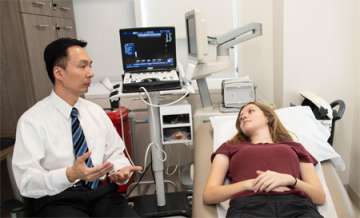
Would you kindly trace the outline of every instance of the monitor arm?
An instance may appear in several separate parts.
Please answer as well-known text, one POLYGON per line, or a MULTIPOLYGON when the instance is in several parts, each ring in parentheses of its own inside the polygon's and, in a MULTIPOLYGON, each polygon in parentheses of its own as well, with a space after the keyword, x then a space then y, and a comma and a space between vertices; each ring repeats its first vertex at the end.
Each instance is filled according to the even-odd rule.
POLYGON ((230 64, 229 59, 230 48, 232 48, 236 45, 248 40, 252 39, 258 36, 262 35, 262 24, 258 23, 252 23, 235 29, 220 36, 216 37, 208 37, 208 44, 217 46, 216 62, 197 63, 194 67, 193 71, 197 71, 195 75, 192 79, 196 79, 203 108, 204 107, 211 107, 212 105, 211 99, 206 80, 206 77, 214 73, 219 72, 227 68, 230 64))
POLYGON ((209 44, 218 46, 217 47, 217 56, 228 56, 229 54, 229 49, 238 44, 256 37, 262 35, 262 25, 259 23, 251 23, 241 27, 237 28, 220 36, 216 37, 210 37, 208 40, 209 44))

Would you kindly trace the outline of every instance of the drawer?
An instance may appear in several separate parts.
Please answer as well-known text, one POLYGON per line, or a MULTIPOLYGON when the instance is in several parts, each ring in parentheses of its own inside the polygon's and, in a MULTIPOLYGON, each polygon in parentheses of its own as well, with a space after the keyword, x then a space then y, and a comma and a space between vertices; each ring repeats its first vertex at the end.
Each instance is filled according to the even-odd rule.
POLYGON ((52 0, 52 5, 53 9, 52 11, 52 15, 56 17, 68 18, 72 18, 74 15, 73 9, 73 5, 72 0, 52 0))
POLYGON ((46 15, 50 16, 52 11, 51 0, 19 0, 20 6, 20 11, 23 12, 33 14, 46 15))
POLYGON ((73 19, 64 18, 54 17, 53 20, 55 28, 56 26, 57 38, 68 37, 72 38, 76 38, 76 35, 75 24, 73 20, 73 19))

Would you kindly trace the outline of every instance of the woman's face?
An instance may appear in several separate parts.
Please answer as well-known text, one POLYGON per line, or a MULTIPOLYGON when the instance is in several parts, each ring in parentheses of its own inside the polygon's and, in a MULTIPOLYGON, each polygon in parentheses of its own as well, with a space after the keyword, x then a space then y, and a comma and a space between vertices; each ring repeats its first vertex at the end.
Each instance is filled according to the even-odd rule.
POLYGON ((268 125, 268 121, 262 110, 260 108, 253 104, 248 104, 250 105, 245 106, 241 111, 239 119, 240 123, 240 127, 242 132, 249 137, 251 137, 255 131, 256 131, 267 126, 268 125))

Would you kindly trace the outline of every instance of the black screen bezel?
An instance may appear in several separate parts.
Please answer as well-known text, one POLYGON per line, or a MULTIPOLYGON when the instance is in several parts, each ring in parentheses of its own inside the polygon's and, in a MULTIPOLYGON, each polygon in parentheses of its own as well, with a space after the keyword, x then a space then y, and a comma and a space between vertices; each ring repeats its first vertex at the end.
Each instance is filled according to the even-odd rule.
POLYGON ((174 61, 173 65, 166 67, 160 66, 162 67, 153 67, 149 68, 147 67, 135 68, 137 69, 131 68, 126 68, 125 61, 125 57, 126 56, 122 55, 123 66, 123 70, 126 72, 139 71, 149 71, 160 70, 175 69, 177 65, 176 52, 176 42, 175 27, 167 26, 163 26, 165 27, 150 27, 132 28, 120 29, 119 32, 120 37, 120 41, 121 51, 123 55, 124 53, 124 43, 121 39, 121 37, 124 32, 135 31, 150 31, 169 30, 171 31, 174 37, 174 61))

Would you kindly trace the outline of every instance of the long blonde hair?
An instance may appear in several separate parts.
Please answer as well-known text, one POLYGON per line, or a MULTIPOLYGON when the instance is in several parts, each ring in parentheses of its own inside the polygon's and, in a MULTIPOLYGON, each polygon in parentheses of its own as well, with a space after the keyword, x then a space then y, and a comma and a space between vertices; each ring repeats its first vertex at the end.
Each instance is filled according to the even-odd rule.
POLYGON ((249 142, 251 141, 249 137, 243 133, 240 127, 240 116, 241 112, 246 106, 251 104, 257 106, 264 114, 268 121, 268 124, 271 137, 274 143, 285 142, 292 142, 293 140, 289 133, 282 124, 278 117, 274 111, 273 109, 266 105, 258 102, 250 102, 241 107, 241 108, 238 114, 236 122, 236 127, 238 131, 236 135, 229 141, 232 143, 249 142))

